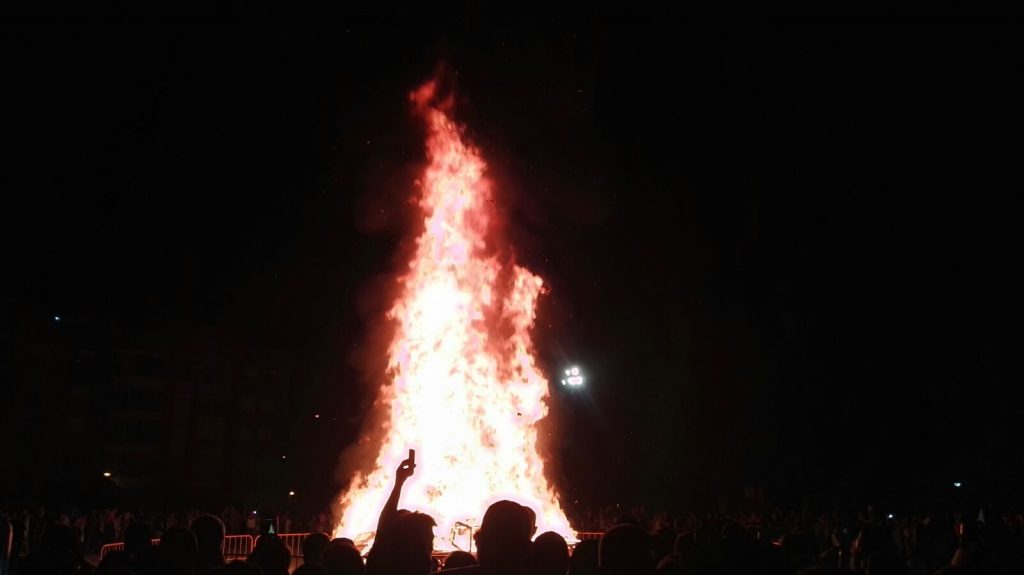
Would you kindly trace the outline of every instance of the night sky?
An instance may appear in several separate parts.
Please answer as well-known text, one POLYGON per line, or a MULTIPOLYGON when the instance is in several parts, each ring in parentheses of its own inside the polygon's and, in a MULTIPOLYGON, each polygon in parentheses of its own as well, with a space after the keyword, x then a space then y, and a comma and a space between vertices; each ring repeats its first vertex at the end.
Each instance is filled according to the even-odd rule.
POLYGON ((780 498, 831 497, 847 488, 872 493, 916 493, 958 480, 1000 491, 1024 479, 1020 438, 1018 268, 1021 126, 1021 38, 1017 24, 936 22, 792 22, 724 23, 693 13, 660 13, 637 19, 515 18, 472 9, 378 19, 306 19, 271 13, 250 21, 6 23, 3 31, 6 169, 0 218, 4 259, 3 311, 7 320, 21 313, 81 315, 141 326, 176 320, 229 327, 297 355, 295 419, 326 406, 338 417, 337 449, 356 437, 360 411, 371 398, 364 371, 368 336, 388 303, 381 295, 403 263, 399 252, 413 225, 412 182, 424 158, 421 129, 408 107, 407 94, 445 62, 457 90, 456 115, 488 159, 518 259, 549 282, 535 333, 539 356, 553 377, 571 362, 587 372, 588 387, 575 394, 553 386, 552 475, 565 493, 601 502, 645 500, 652 506, 696 503, 750 484, 767 484, 780 498))

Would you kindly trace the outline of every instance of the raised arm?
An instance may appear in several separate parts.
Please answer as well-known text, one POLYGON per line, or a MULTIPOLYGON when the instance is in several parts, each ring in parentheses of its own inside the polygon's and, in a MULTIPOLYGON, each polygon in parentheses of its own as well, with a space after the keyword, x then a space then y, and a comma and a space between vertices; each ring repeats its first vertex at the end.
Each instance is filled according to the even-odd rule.
POLYGON ((391 493, 380 514, 377 526, 378 533, 381 531, 382 527, 388 523, 397 513, 402 488, 406 480, 413 475, 416 465, 410 457, 409 459, 403 460, 396 471, 396 477, 395 484, 391 493))

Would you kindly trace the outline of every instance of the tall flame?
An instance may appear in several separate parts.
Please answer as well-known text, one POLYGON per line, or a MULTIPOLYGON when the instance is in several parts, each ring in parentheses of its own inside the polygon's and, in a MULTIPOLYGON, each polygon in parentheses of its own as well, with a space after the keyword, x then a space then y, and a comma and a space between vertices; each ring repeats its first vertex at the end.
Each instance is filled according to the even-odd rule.
POLYGON ((507 497, 528 506, 537 513, 538 532, 553 530, 571 539, 573 533, 555 495, 544 476, 543 463, 537 451, 537 422, 547 414, 548 383, 536 366, 530 334, 544 280, 521 266, 500 261, 493 248, 497 239, 489 228, 493 215, 491 185, 484 175, 486 166, 478 150, 464 140, 461 128, 447 114, 448 105, 433 105, 436 84, 430 81, 410 96, 427 123, 427 166, 422 176, 419 203, 425 222, 407 271, 400 280, 401 293, 387 315, 397 326, 388 350, 390 380, 381 389, 378 401, 391 408, 384 427, 385 441, 369 475, 357 474, 341 500, 342 516, 335 530, 336 535, 364 539, 375 529, 377 518, 394 482, 395 470, 411 448, 417 449, 417 469, 402 491, 401 507, 428 513, 437 521, 437 547, 452 548, 455 524, 477 525, 488 504, 507 497))

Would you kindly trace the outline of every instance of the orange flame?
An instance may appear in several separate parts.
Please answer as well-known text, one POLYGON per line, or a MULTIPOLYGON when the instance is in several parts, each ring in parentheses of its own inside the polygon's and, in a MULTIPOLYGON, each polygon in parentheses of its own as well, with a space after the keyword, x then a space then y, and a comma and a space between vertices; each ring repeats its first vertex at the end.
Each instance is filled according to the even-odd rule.
POLYGON ((477 149, 465 142, 460 127, 446 115, 452 101, 435 103, 435 83, 431 81, 410 95, 428 125, 427 152, 429 163, 422 176, 419 204, 424 216, 424 227, 417 240, 415 254, 400 282, 402 292, 387 315, 397 326, 388 351, 390 381, 382 387, 378 401, 391 407, 384 431, 386 440, 369 475, 356 474, 347 493, 341 499, 342 516, 334 534, 368 540, 393 484, 395 470, 411 448, 417 449, 417 469, 402 491, 401 507, 428 513, 438 522, 436 545, 439 549, 453 548, 456 524, 478 525, 484 511, 495 499, 513 499, 537 511, 538 532, 553 530, 573 540, 571 527, 543 473, 543 463, 537 451, 537 422, 547 414, 548 383, 536 366, 530 334, 544 280, 516 264, 503 264, 493 252, 494 238, 488 227, 494 215, 490 183, 484 176, 486 166, 477 149))

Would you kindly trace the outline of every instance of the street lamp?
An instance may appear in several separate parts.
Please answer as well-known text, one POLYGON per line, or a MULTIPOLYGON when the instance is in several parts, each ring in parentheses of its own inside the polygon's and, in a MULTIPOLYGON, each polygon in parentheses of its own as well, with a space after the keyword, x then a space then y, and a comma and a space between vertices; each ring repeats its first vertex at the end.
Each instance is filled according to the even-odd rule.
POLYGON ((566 378, 561 380, 562 385, 574 386, 583 386, 584 380, 578 367, 574 366, 565 370, 566 378))

